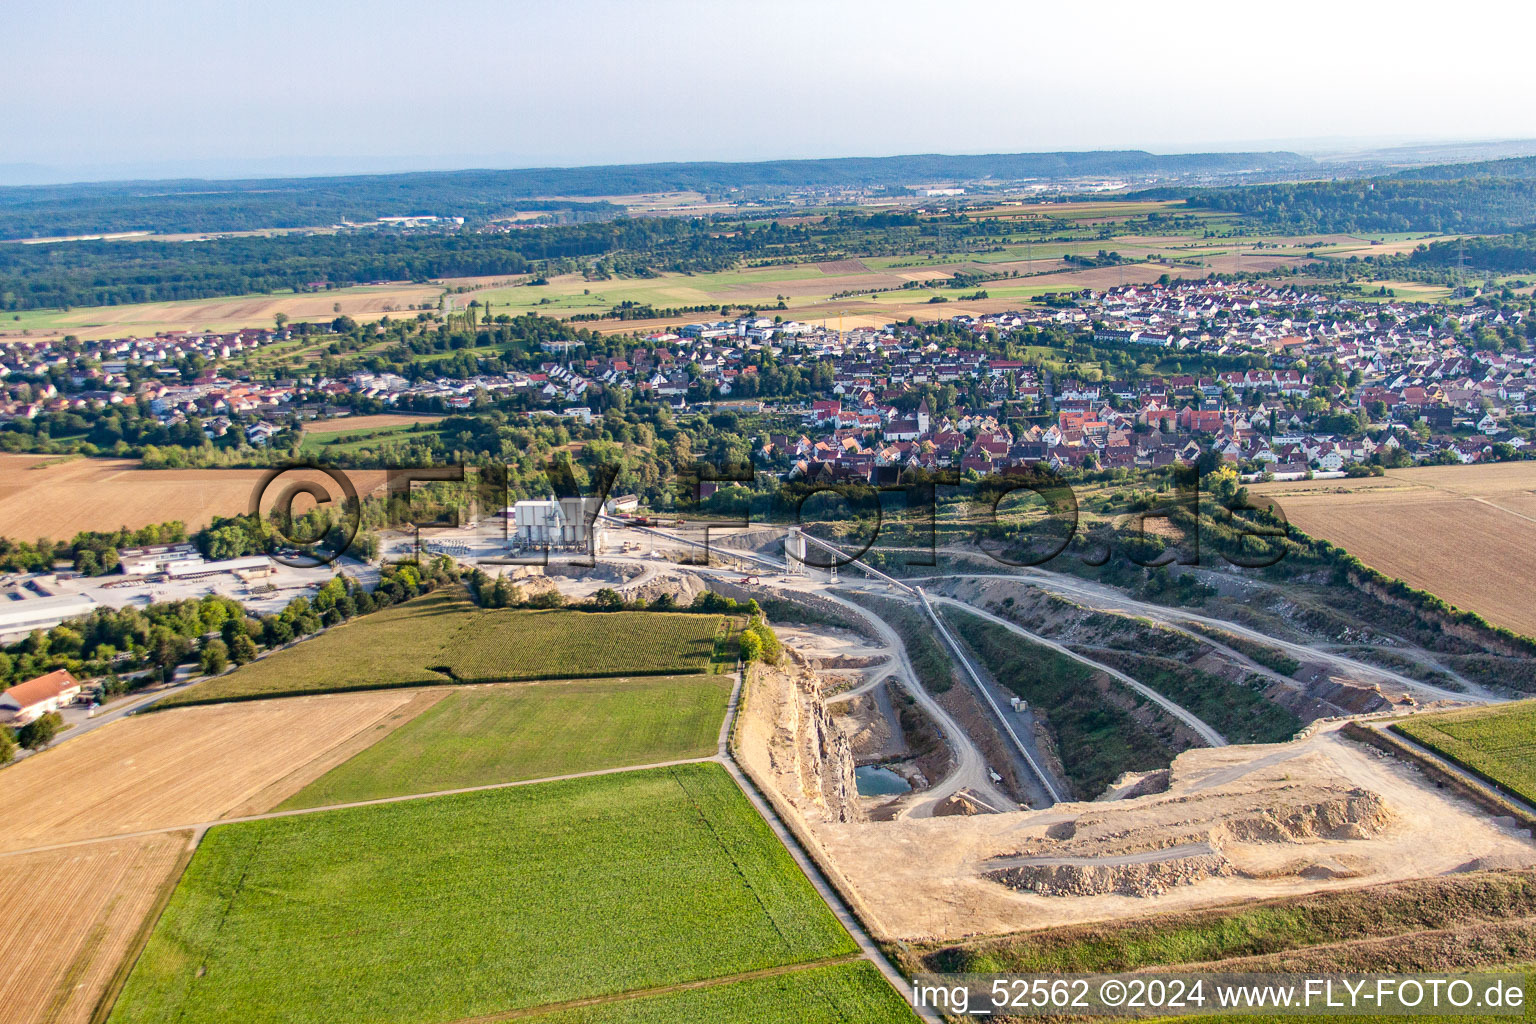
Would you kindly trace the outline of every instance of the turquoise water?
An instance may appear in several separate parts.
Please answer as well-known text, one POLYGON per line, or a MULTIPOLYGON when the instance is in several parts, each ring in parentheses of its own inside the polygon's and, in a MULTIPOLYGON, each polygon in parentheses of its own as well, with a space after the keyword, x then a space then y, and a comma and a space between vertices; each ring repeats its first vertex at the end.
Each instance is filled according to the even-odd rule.
POLYGON ((888 769, 873 765, 855 768, 857 792, 862 796, 874 796, 893 795, 908 792, 910 787, 906 780, 896 773, 888 769))

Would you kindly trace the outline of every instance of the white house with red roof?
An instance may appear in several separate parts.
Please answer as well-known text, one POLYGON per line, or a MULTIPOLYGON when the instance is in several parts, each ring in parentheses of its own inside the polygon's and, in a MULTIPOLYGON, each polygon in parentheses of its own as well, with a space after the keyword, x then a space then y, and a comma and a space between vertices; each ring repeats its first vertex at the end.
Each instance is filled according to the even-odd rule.
POLYGON ((74 701, 81 692, 81 684, 66 670, 60 669, 13 686, 0 695, 0 721, 16 726, 25 725, 46 714, 56 711, 74 701))

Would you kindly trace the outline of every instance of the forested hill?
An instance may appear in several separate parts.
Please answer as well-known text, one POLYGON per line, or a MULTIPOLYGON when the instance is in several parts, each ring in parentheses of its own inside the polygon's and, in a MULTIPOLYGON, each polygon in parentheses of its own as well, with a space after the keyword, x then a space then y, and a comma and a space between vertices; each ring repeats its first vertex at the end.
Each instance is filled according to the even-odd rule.
POLYGON ((1536 156, 1466 163, 1435 165, 1403 170, 1390 175, 1395 179, 1402 179, 1443 181, 1476 178, 1523 179, 1536 178, 1536 156))
POLYGON ((0 239, 137 231, 175 233, 325 226, 345 221, 360 222, 383 216, 464 216, 471 224, 528 209, 562 207, 581 220, 610 212, 590 203, 529 202, 535 196, 592 197, 675 191, 723 193, 739 190, 781 190, 790 188, 895 186, 932 182, 1112 176, 1273 174, 1306 170, 1313 162, 1288 152, 1157 155, 1141 151, 1100 151, 949 156, 937 155, 725 163, 670 163, 508 170, 478 170, 315 178, 126 182, 0 188, 0 239))
POLYGON ((746 222, 732 218, 627 218, 503 233, 462 230, 409 233, 363 231, 328 234, 244 235, 217 237, 194 242, 154 239, 0 244, 0 310, 135 303, 390 281, 526 273, 556 274, 583 269, 598 278, 723 270, 749 255, 761 259, 821 256, 829 252, 911 253, 926 245, 944 251, 991 236, 999 229, 994 222, 957 215, 929 216, 891 212, 861 213, 848 210, 791 224, 746 222))
POLYGON ((1536 224, 1536 177, 1429 179, 1387 177, 1370 179, 1199 189, 1162 189, 1131 193, 1127 199, 1184 199, 1191 208, 1212 209, 1242 215, 1267 230, 1288 234, 1385 232, 1496 233, 1536 224))

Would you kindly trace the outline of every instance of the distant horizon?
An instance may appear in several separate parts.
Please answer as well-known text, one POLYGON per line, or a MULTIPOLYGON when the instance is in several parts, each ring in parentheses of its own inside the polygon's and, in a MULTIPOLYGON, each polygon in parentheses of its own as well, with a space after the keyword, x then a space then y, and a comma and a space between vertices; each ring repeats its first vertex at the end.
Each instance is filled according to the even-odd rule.
MULTIPOLYGON (((36 187, 166 181, 222 181, 321 178, 407 174, 706 164, 743 164, 850 159, 890 159, 920 156, 973 156, 1066 153, 1146 152, 1159 157, 1208 153, 1287 153, 1324 162, 1362 155, 1386 156, 1398 150, 1515 147, 1527 148, 1536 156, 1536 136, 1495 138, 1402 136, 1394 135, 1231 140, 1204 145, 1180 146, 1111 145, 1079 148, 979 149, 909 149, 898 152, 846 152, 812 155, 714 157, 556 162, 521 162, 512 154, 294 156, 239 159, 192 159, 55 166, 36 162, 0 162, 0 187, 36 187)), ((1480 159, 1501 159, 1506 154, 1475 157, 1480 159)))

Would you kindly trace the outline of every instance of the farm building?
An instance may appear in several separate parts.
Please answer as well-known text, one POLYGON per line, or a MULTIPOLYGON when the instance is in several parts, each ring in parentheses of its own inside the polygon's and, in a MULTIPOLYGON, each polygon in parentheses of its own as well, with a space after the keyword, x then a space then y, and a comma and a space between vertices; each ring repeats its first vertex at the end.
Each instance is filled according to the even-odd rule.
POLYGON ((0 720, 16 726, 25 725, 44 715, 57 710, 73 701, 80 694, 81 684, 66 670, 61 669, 16 685, 0 694, 0 720))

